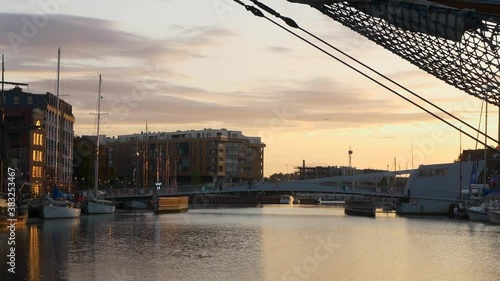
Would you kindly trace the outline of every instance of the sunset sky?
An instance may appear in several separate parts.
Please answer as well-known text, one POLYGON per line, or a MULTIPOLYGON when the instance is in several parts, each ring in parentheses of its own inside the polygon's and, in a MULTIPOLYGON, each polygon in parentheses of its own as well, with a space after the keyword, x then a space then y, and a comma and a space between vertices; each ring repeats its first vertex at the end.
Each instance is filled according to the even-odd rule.
MULTIPOLYGON (((55 92, 57 48, 62 47, 61 97, 72 104, 76 120, 75 135, 95 135, 95 112, 99 73, 103 76, 103 98, 101 110, 108 113, 102 120, 101 133, 110 136, 144 131, 147 119, 149 131, 168 131, 209 128, 224 128, 243 131, 245 135, 262 137, 265 144, 265 176, 278 172, 290 172, 305 159, 307 165, 348 165, 348 149, 353 148, 353 165, 359 168, 393 168, 394 158, 402 169, 412 166, 411 149, 413 145, 413 165, 450 162, 457 158, 460 149, 458 132, 268 22, 249 13, 242 7, 229 0, 87 1, 55 0, 25 1, 0 0, 0 48, 5 55, 5 80, 29 83, 29 91, 36 93, 55 92)), ((305 5, 289 3, 284 0, 268 0, 263 2, 295 20, 303 27, 465 120, 474 127, 478 126, 481 101, 435 78, 365 38, 305 5)), ((496 139, 497 131, 498 109, 489 105, 488 132, 496 139)), ((474 148, 476 143, 463 135, 462 148, 474 148)))

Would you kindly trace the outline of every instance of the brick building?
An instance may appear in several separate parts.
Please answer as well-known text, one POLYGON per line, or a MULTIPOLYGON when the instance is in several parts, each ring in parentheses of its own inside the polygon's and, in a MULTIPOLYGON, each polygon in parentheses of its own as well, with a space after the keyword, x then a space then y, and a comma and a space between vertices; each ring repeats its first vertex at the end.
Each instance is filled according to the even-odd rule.
POLYGON ((190 184, 213 183, 220 185, 258 180, 263 178, 263 164, 265 144, 261 142, 261 137, 245 137, 241 131, 232 131, 225 129, 203 129, 186 131, 145 133, 126 135, 106 139, 100 147, 100 168, 102 177, 101 184, 117 186, 123 186, 152 187, 157 181, 162 183, 162 186, 171 186, 177 184, 190 184))

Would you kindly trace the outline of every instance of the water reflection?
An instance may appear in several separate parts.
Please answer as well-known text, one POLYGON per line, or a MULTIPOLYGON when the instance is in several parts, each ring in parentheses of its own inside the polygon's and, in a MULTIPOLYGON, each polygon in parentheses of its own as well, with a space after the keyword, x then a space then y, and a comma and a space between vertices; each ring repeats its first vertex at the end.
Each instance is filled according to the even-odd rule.
MULTIPOLYGON (((344 216, 342 209, 330 208, 266 208, 191 210, 187 213, 157 216, 150 213, 118 213, 110 215, 84 216, 78 219, 34 221, 16 232, 17 252, 16 276, 6 275, 6 266, 2 267, 2 276, 9 276, 10 280, 70 280, 74 281, 145 280, 262 280, 266 281, 297 280, 495 280, 500 272, 497 263, 500 257, 498 237, 500 233, 499 226, 438 218, 407 218, 377 215, 376 219, 344 216)), ((0 231, 2 256, 0 262, 5 265, 6 233, 0 231)))

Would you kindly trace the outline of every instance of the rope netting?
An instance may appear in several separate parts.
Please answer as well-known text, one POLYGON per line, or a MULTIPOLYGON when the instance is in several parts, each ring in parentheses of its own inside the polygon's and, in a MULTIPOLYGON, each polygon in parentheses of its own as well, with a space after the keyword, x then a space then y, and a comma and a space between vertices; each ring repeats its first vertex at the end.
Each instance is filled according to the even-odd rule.
MULTIPOLYGON (((380 1, 339 2, 331 1, 310 1, 309 4, 334 20, 355 31, 415 65, 423 70, 469 94, 496 105, 500 107, 500 16, 478 13, 472 10, 461 10, 438 5, 418 4, 407 2, 380 1)), ((294 0, 292 2, 307 2, 294 0)))

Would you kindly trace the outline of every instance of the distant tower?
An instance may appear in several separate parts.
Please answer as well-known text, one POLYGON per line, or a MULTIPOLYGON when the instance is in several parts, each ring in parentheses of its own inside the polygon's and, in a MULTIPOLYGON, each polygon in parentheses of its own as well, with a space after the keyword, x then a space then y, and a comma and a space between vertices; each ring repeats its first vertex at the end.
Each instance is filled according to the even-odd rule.
POLYGON ((349 167, 352 167, 352 156, 353 152, 351 148, 351 145, 348 152, 349 158, 349 167))

